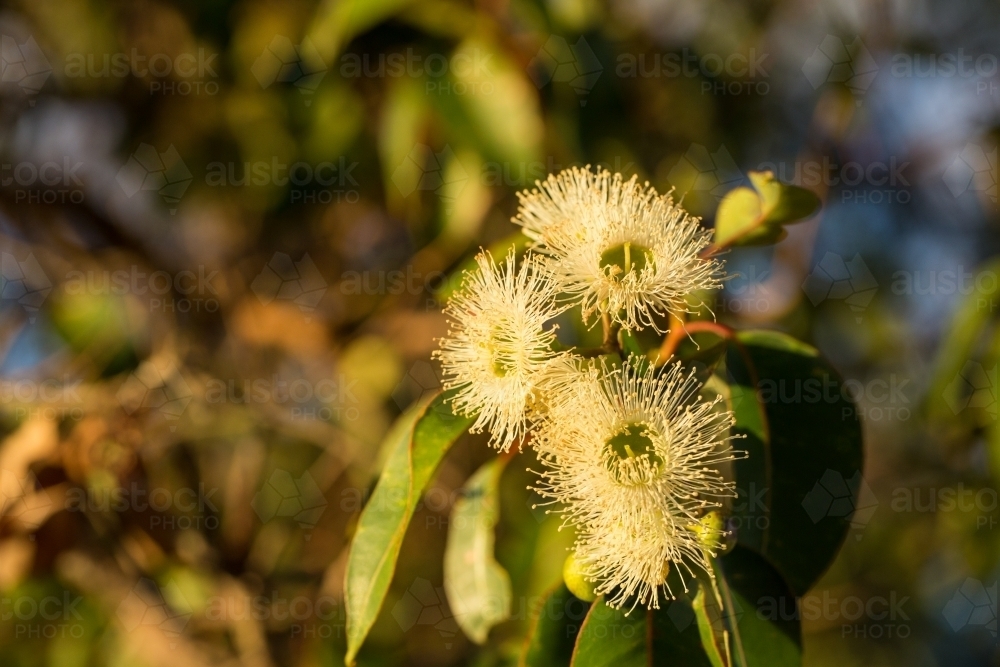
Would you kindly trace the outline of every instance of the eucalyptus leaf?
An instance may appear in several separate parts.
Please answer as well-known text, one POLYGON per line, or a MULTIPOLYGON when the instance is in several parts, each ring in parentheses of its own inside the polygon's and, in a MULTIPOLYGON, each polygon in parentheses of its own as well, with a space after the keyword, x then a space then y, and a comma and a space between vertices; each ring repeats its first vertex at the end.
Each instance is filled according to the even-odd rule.
POLYGON ((600 597, 592 606, 579 632, 573 654, 571 667, 645 667, 649 665, 674 664, 690 667, 713 667, 702 645, 697 625, 690 622, 693 616, 689 601, 682 598, 669 602, 669 609, 649 610, 639 607, 630 611, 611 608, 600 597))
POLYGON ((741 186, 727 193, 720 204, 716 215, 715 232, 715 245, 720 248, 735 245, 757 245, 777 242, 787 235, 783 225, 803 220, 812 216, 820 206, 820 199, 809 190, 779 182, 770 171, 758 172, 751 171, 748 175, 753 188, 741 186))
POLYGON ((703 647, 713 667, 728 667, 730 663, 729 658, 729 633, 722 620, 724 616, 724 607, 721 595, 718 591, 714 581, 709 581, 704 577, 692 602, 692 608, 694 612, 703 647))
POLYGON ((798 667, 802 661, 801 632, 796 597, 778 571, 761 556, 744 547, 738 546, 717 561, 716 579, 722 600, 722 618, 727 629, 733 667, 798 667))
POLYGON ((726 359, 730 388, 730 403, 736 419, 735 432, 744 437, 733 444, 749 454, 733 464, 739 494, 730 521, 739 543, 767 557, 797 594, 803 595, 832 562, 849 529, 852 513, 874 511, 861 477, 863 462, 862 432, 856 409, 835 370, 811 347, 785 334, 768 331, 744 331, 730 344, 726 359))
POLYGON ((471 477, 463 488, 461 496, 452 509, 444 561, 444 585, 449 604, 457 622, 467 636, 478 644, 485 644, 490 628, 509 618, 512 594, 511 582, 508 573, 496 560, 494 554, 494 530, 499 517, 499 480, 509 458, 495 457, 485 464, 471 477))
POLYGON ((530 632, 518 667, 569 667, 580 626, 591 605, 573 596, 564 583, 560 583, 545 597, 536 610, 537 617, 530 632))
POLYGON ((362 512, 350 549, 346 571, 347 645, 345 664, 352 665, 365 638, 374 623, 389 588, 406 531, 420 497, 431 480, 438 465, 451 446, 472 423, 472 419, 451 414, 445 394, 438 394, 421 402, 403 414, 387 436, 387 446, 391 446, 391 453, 370 500, 362 512))

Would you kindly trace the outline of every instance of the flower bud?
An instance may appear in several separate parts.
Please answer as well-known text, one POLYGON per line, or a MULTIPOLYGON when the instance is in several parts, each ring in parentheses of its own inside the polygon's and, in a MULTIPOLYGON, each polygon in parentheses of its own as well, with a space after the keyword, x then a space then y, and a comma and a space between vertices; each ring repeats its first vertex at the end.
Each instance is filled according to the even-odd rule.
POLYGON ((563 568, 563 578, 567 587, 573 595, 582 600, 587 602, 591 602, 595 600, 597 596, 595 592, 593 583, 587 580, 581 567, 579 561, 575 558, 575 553, 571 553, 565 560, 563 568))

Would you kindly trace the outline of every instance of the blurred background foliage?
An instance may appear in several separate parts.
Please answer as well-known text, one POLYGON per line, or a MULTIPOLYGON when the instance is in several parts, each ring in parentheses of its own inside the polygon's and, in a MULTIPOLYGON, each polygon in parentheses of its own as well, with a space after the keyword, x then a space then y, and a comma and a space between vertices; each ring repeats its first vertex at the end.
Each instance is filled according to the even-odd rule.
MULTIPOLYGON (((817 345, 855 386, 866 432, 868 501, 834 566, 813 592, 820 599, 896 600, 892 618, 850 618, 837 611, 804 621, 806 665, 996 665, 996 585, 1000 548, 996 499, 953 512, 929 498, 943 490, 993 491, 1000 476, 1000 432, 997 428, 997 219, 996 162, 998 10, 993 3, 675 0, 432 0, 129 2, 48 0, 7 3, 1 11, 0 350, 0 591, 0 665, 336 665, 342 661, 344 549, 385 455, 378 444, 401 409, 439 385, 428 355, 445 328, 436 294, 472 252, 510 236, 517 191, 568 165, 598 164, 684 196, 684 206, 710 223, 719 199, 752 169, 767 168, 822 195, 825 209, 774 248, 733 250, 726 256, 732 277, 713 307, 720 322, 782 329, 817 345), (970 577, 992 592, 992 622, 957 629, 942 609, 970 577), (944 56, 971 55, 969 75, 947 74, 944 56)), ((358 661, 367 665, 514 665, 535 598, 558 580, 568 535, 527 496, 527 453, 505 471, 496 554, 514 581, 513 617, 478 648, 461 635, 443 599, 441 563, 450 508, 467 476, 492 455, 481 440, 469 437, 448 456, 411 527, 387 604, 358 661)), ((571 340, 597 336, 566 318, 561 335, 571 340)))

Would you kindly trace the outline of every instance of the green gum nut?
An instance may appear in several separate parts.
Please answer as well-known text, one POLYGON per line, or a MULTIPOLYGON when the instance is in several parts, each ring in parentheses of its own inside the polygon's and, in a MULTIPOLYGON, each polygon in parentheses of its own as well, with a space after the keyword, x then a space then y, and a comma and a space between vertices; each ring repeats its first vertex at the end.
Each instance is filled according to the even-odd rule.
POLYGON ((593 584, 584 577, 583 571, 575 556, 575 553, 571 553, 565 560, 563 568, 563 578, 566 585, 570 592, 577 598, 586 602, 591 602, 595 600, 597 596, 595 592, 593 584))

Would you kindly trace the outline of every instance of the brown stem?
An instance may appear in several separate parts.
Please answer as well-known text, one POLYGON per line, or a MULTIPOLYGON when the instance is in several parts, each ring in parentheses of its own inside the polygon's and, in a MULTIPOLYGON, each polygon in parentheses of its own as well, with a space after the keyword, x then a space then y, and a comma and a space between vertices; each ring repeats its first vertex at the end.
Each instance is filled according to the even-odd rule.
POLYGON ((721 338, 728 339, 733 337, 735 333, 730 327, 711 321, 702 320, 686 323, 682 319, 671 316, 671 327, 660 348, 660 361, 666 361, 675 353, 683 338, 695 333, 713 333, 721 338))
POLYGON ((608 353, 620 354, 621 350, 618 335, 620 328, 616 323, 612 323, 608 313, 602 313, 603 341, 602 347, 608 353))

